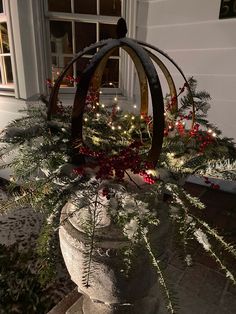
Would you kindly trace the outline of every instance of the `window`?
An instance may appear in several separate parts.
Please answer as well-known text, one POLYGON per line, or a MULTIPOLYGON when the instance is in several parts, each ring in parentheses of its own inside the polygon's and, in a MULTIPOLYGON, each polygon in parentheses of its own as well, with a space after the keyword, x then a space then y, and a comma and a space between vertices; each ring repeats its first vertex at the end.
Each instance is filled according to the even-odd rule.
POLYGON ((4 4, 2 0, 0 2, 0 92, 4 90, 6 90, 13 89, 14 85, 13 84, 13 77, 11 59, 11 53, 9 41, 9 35, 7 23, 6 18, 6 16, 4 12, 4 4))
POLYGON ((236 0, 221 0, 220 14, 219 17, 220 19, 231 18, 236 18, 236 0))
MULTIPOLYGON (((121 5, 121 0, 88 0, 84 1, 78 0, 46 0, 46 15, 49 21, 50 45, 50 50, 52 70, 51 73, 53 82, 57 78, 64 66, 81 50, 85 47, 99 40, 110 38, 116 38, 116 24, 118 19, 121 15, 122 10, 121 5)), ((104 72, 102 80, 102 86, 109 88, 119 87, 120 52, 118 48, 109 59, 104 72)), ((94 50, 89 55, 85 55, 81 60, 68 71, 68 76, 78 77, 85 67, 96 51, 94 50)), ((74 83, 66 79, 63 83, 63 87, 73 87, 74 83)))

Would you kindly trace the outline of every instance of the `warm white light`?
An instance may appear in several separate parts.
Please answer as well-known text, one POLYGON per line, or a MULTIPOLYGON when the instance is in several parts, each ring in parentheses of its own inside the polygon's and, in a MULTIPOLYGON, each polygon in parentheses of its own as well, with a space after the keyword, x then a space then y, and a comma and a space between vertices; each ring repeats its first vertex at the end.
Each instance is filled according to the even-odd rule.
POLYGON ((169 154, 171 155, 169 156, 174 157, 175 154, 173 152, 169 154))
POLYGON ((141 115, 140 118, 143 119, 144 119, 143 115, 141 115))
POLYGON ((179 123, 177 122, 175 124, 177 127, 179 123))
POLYGON ((96 115, 99 119, 100 115, 98 112, 96 115))
POLYGON ((100 103, 96 102, 96 105, 99 106, 99 104, 100 103))
POLYGON ((109 82, 109 85, 112 86, 113 85, 112 82, 109 82))
POLYGON ((116 108, 119 112, 120 108, 118 105, 116 108))
POLYGON ((215 133, 213 133, 212 136, 215 137, 218 135, 215 133))
POLYGON ((169 126, 169 129, 172 129, 172 126, 169 126))
POLYGON ((127 118, 128 116, 129 115, 125 115, 124 118, 127 118))
POLYGON ((114 97, 114 101, 117 102, 118 98, 117 100, 117 97, 114 97))
POLYGON ((210 129, 208 129, 208 133, 212 133, 212 130, 210 129))
POLYGON ((88 120, 88 118, 84 118, 84 121, 87 122, 88 120))
POLYGON ((136 118, 133 116, 130 118, 133 120, 136 118))
POLYGON ((122 132, 125 134, 127 134, 127 131, 122 132))
POLYGON ((100 94, 102 94, 102 91, 99 91, 100 94))
POLYGON ((121 130, 123 128, 120 126, 118 126, 118 129, 121 130))
POLYGON ((105 108, 105 105, 103 104, 100 106, 103 108, 105 108))
POLYGON ((111 130, 115 130, 115 127, 114 126, 110 127, 113 129, 111 130))
POLYGON ((133 105, 133 108, 137 108, 137 105, 133 105))
POLYGON ((166 113, 164 113, 164 116, 166 116, 166 113))

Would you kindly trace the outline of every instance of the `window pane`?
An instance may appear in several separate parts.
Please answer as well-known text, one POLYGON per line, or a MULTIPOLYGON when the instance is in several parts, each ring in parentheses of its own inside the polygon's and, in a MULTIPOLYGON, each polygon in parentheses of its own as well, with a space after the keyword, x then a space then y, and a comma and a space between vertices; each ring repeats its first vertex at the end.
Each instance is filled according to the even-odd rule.
POLYGON ((100 13, 101 15, 116 16, 121 16, 121 0, 100 0, 100 13))
MULTIPOLYGON (((75 34, 76 48, 76 52, 78 52, 91 44, 96 42, 96 24, 94 23, 90 23, 76 22, 75 25, 75 34)), ((91 50, 90 54, 93 54, 95 51, 96 50, 92 51, 91 50)))
POLYGON ((8 53, 10 52, 9 41, 7 28, 7 24, 5 23, 1 23, 0 25, 1 35, 0 33, 1 45, 1 53, 8 53))
MULTIPOLYGON (((52 58, 52 82, 55 82, 58 77, 64 68, 72 59, 72 57, 54 56, 52 58)), ((62 83, 61 86, 62 87, 73 87, 73 82, 72 82, 65 78, 62 83)), ((73 77, 73 66, 71 66, 67 72, 67 75, 73 77)))
POLYGON ((111 88, 115 86, 116 87, 120 86, 119 85, 119 60, 115 59, 109 59, 107 63, 106 67, 103 74, 102 81, 102 87, 109 87, 111 88), (113 86, 109 84, 109 83, 113 83, 113 86))
POLYGON ((71 53, 73 52, 72 43, 72 24, 71 22, 57 21, 50 21, 50 33, 51 45, 51 49, 53 53, 71 53))
POLYGON ((75 13, 85 14, 89 14, 96 15, 97 13, 97 0, 74 0, 74 5, 75 13))
POLYGON ((5 68, 6 74, 7 83, 13 83, 13 78, 12 69, 10 56, 5 56, 7 57, 4 57, 5 64, 5 68))
POLYGON ((3 13, 3 4, 2 0, 0 0, 0 13, 3 13))
POLYGON ((48 9, 49 11, 62 12, 71 12, 71 0, 48 0, 48 9))
MULTIPOLYGON (((104 24, 100 23, 99 26, 99 40, 102 40, 110 38, 117 38, 116 31, 116 25, 108 24, 104 24)), ((119 49, 116 49, 112 55, 119 55, 119 49)))

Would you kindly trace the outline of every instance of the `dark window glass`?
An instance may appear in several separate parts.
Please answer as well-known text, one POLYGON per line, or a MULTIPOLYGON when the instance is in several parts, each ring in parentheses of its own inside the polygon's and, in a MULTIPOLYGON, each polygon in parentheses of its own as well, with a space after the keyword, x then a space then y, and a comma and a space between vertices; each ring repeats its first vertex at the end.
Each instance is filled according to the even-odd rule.
POLYGON ((6 74, 7 83, 13 83, 13 78, 12 69, 10 56, 5 56, 7 57, 4 57, 5 64, 5 68, 6 74))
POLYGON ((2 0, 0 0, 0 13, 3 13, 3 4, 2 0))
POLYGON ((50 21, 50 31, 51 45, 52 53, 71 53, 73 52, 72 43, 72 24, 71 22, 57 21, 50 21))
POLYGON ((48 0, 48 9, 49 11, 62 12, 70 12, 71 14, 71 0, 48 0))
POLYGON ((231 18, 236 18, 236 0, 221 0, 220 14, 219 17, 220 19, 231 18))
POLYGON ((103 74, 102 81, 102 87, 118 87, 119 83, 119 60, 115 59, 109 59, 107 63, 106 67, 103 74), (113 83, 113 86, 109 84, 110 82, 113 83))
MULTIPOLYGON (((94 23, 90 23, 76 22, 75 25, 75 36, 76 48, 76 52, 78 52, 91 44, 96 42, 96 24, 94 23)), ((96 50, 92 51, 91 50, 90 54, 93 54, 95 51, 96 50)))
MULTIPOLYGON (((101 24, 103 23, 99 24, 99 40, 102 40, 110 38, 117 38, 116 33, 116 25, 106 24, 101 24)), ((116 49, 113 53, 112 55, 119 55, 119 49, 116 49)))
POLYGON ((2 84, 2 78, 1 69, 0 72, 0 84, 2 84))
POLYGON ((117 16, 121 16, 121 0, 100 0, 100 15, 117 16))
POLYGON ((97 0, 74 0, 74 7, 75 13, 86 14, 97 15, 97 0))

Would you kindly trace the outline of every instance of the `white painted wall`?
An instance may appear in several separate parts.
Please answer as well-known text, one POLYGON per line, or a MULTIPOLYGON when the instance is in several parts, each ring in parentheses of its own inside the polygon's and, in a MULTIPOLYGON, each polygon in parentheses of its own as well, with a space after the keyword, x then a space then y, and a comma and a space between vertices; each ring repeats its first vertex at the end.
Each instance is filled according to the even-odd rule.
MULTIPOLYGON (((209 112, 209 117, 210 121, 218 125, 226 136, 232 137, 236 140, 236 125, 235 121, 236 113, 236 99, 235 95, 236 83, 236 19, 219 20, 220 0, 139 0, 137 7, 137 39, 145 41, 154 45, 167 52, 178 64, 187 76, 194 76, 198 81, 199 89, 205 89, 211 94, 212 100, 211 108, 209 112)), ((177 86, 182 86, 182 81, 174 68, 170 67, 172 73, 177 82, 177 86)))

